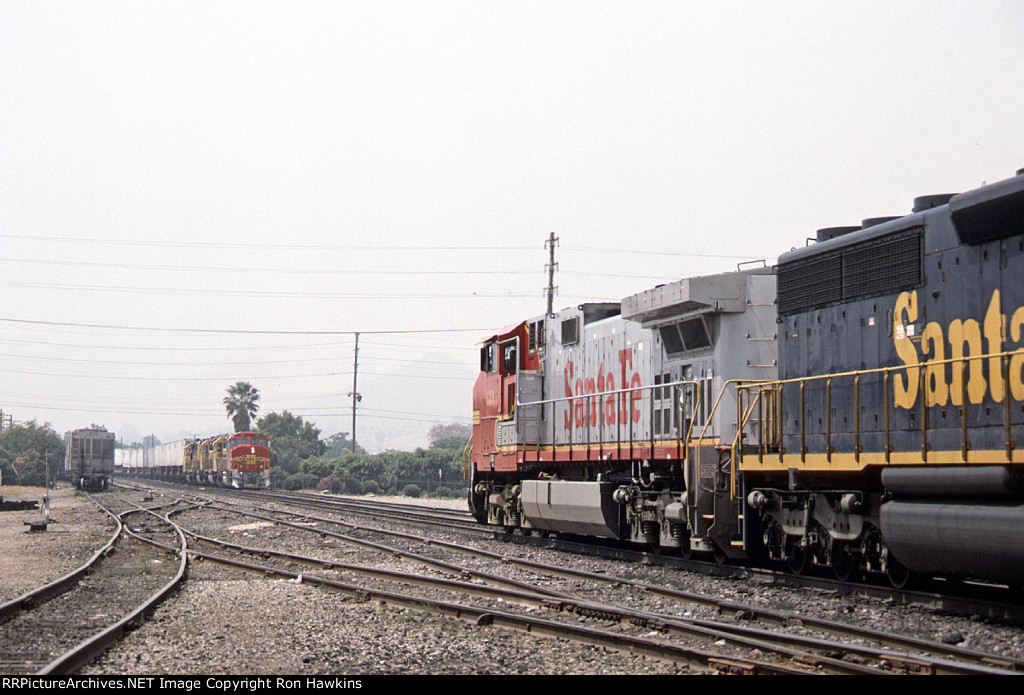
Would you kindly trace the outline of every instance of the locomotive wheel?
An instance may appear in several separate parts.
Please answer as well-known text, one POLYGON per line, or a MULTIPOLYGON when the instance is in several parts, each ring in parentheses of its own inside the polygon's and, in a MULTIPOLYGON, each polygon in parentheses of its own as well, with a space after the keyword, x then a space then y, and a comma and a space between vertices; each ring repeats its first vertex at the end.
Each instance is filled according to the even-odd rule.
POLYGON ((679 552, 680 556, 684 559, 690 559, 692 555, 692 550, 690 540, 690 535, 687 529, 687 531, 684 538, 680 539, 679 552))
POLYGON ((486 496, 475 492, 476 482, 477 484, 475 467, 471 472, 469 484, 468 497, 468 502, 470 510, 477 522, 486 525, 488 521, 487 502, 486 496))
POLYGON ((837 544, 833 550, 831 562, 834 573, 837 579, 844 582, 849 580, 853 573, 857 565, 856 558, 850 551, 846 544, 837 544))
POLYGON ((892 586, 897 589, 905 589, 909 588, 913 585, 917 578, 915 573, 904 566, 890 555, 887 562, 886 574, 892 586))
POLYGON ((787 565, 790 571, 794 574, 802 574, 806 571, 808 556, 806 549, 802 548, 794 541, 789 544, 787 555, 787 565))
POLYGON ((477 522, 483 524, 487 524, 487 516, 486 509, 481 509, 471 503, 471 507, 472 513, 477 522))

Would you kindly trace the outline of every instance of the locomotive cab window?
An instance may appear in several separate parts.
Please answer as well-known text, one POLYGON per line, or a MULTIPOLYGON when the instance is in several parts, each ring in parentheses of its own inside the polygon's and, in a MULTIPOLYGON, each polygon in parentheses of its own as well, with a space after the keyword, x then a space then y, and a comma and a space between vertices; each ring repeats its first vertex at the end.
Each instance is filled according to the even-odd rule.
POLYGON ((711 347, 712 342, 710 336, 707 326, 704 321, 703 317, 698 317, 684 321, 679 324, 679 330, 683 340, 684 345, 687 350, 695 350, 711 347))
POLYGON ((544 321, 540 320, 529 324, 529 349, 530 353, 536 353, 539 351, 543 352, 544 340, 544 321))
POLYGON ((578 322, 578 317, 575 317, 563 320, 561 323, 561 341, 563 345, 570 345, 575 344, 579 341, 578 322))
POLYGON ((502 350, 503 354, 503 363, 504 371, 508 373, 516 373, 517 369, 517 357, 516 342, 511 342, 504 345, 502 350))
POLYGON ((710 332, 703 316, 697 316, 680 322, 660 327, 659 331, 666 353, 671 355, 710 348, 713 344, 710 332))
POLYGON ((488 343, 481 348, 480 363, 480 371, 488 373, 494 373, 495 369, 495 361, 494 357, 495 347, 496 347, 494 343, 488 343))
POLYGON ((664 326, 659 329, 664 347, 668 354, 682 353, 684 349, 682 341, 676 326, 672 325, 664 326))

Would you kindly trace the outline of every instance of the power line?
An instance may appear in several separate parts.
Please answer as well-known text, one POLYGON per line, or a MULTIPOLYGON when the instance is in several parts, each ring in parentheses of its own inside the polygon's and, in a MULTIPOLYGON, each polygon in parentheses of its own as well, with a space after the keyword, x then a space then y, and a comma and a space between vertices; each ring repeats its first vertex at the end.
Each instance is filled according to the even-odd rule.
MULTIPOLYGON (((234 360, 225 362, 142 361, 136 360, 114 360, 87 358, 56 357, 0 353, 0 357, 6 358, 50 362, 82 363, 93 364, 110 364, 139 366, 210 367, 276 365, 285 364, 300 364, 314 362, 337 362, 337 357, 333 355, 298 359, 243 361, 234 360)), ((425 364, 464 367, 470 366, 470 362, 463 362, 432 360, 424 360, 412 358, 393 358, 369 356, 370 362, 395 362, 411 365, 425 364)))
POLYGON ((699 258, 710 258, 735 260, 750 259, 750 254, 741 255, 731 254, 712 254, 692 252, 672 252, 663 250, 653 251, 646 251, 633 248, 627 249, 620 249, 601 247, 588 247, 568 245, 564 247, 567 250, 588 252, 595 253, 613 253, 617 255, 635 255, 668 256, 686 258, 690 257, 699 258))
MULTIPOLYGON (((243 264, 236 267, 185 264, 179 265, 162 265, 84 261, 79 260, 69 261, 46 259, 2 258, 0 263, 14 263, 20 265, 53 265, 75 267, 109 268, 123 270, 168 271, 177 272, 217 272, 229 274, 249 273, 295 275, 327 275, 336 276, 397 275, 401 276, 416 275, 493 275, 493 270, 424 270, 414 269, 392 270, 375 270, 307 269, 288 269, 276 267, 257 267, 250 264, 243 264)), ((503 275, 534 275, 537 271, 502 270, 503 275)))
MULTIPOLYGON (((423 418, 409 417, 389 415, 361 414, 361 417, 376 420, 392 420, 414 422, 423 422, 449 424, 470 424, 470 418, 466 417, 452 416, 430 416, 423 418)), ((346 412, 313 412, 301 414, 304 418, 321 417, 337 417, 349 414, 346 412)))
POLYGON ((0 234, 0 238, 63 243, 101 244, 181 248, 191 249, 198 248, 210 248, 292 250, 378 251, 382 252, 403 251, 458 251, 471 250, 494 251, 534 251, 532 246, 506 246, 484 245, 471 246, 461 245, 454 246, 404 245, 348 245, 306 244, 226 243, 191 241, 132 240, 104 238, 0 234))
POLYGON ((0 281, 0 286, 42 289, 124 293, 129 295, 136 294, 241 297, 245 298, 258 297, 300 299, 454 299, 478 298, 483 299, 528 298, 529 294, 472 292, 430 293, 370 293, 348 292, 298 292, 242 289, 238 290, 189 288, 175 287, 171 288, 157 287, 89 285, 76 284, 0 281))
MULTIPOLYGON (((125 381, 188 382, 211 381, 229 381, 237 376, 200 377, 196 376, 176 377, 162 376, 158 377, 144 376, 78 374, 46 372, 0 368, 0 373, 65 378, 125 381)), ((352 372, 329 372, 325 373, 280 375, 264 375, 246 377, 252 381, 267 381, 289 379, 324 378, 329 377, 344 377, 351 376, 352 372)), ((388 378, 449 380, 471 382, 475 377, 462 377, 421 373, 414 375, 363 371, 368 375, 388 378)))
MULTIPOLYGON (((124 326, 113 325, 19 319, 0 317, 0 322, 35 325, 133 331, 147 331, 181 333, 271 335, 354 335, 357 331, 315 331, 281 330, 230 329, 216 328, 212 329, 202 328, 124 326)), ((435 329, 411 329, 358 331, 364 335, 402 335, 465 332, 486 332, 494 329, 482 328, 437 328, 435 329)))
MULTIPOLYGON (((534 251, 536 247, 530 246, 463 245, 443 246, 419 245, 348 245, 312 244, 220 243, 216 242, 139 240, 87 237, 21 235, 15 234, 0 234, 0 238, 60 243, 103 244, 130 246, 144 246, 166 248, 212 248, 278 250, 350 251, 361 252, 426 251, 534 251)), ((731 259, 748 259, 751 255, 723 254, 712 254, 692 252, 673 252, 662 250, 649 251, 632 248, 611 248, 568 245, 565 249, 593 253, 613 253, 619 255, 645 255, 731 259)))
MULTIPOLYGON (((174 377, 170 376, 154 376, 85 374, 59 373, 0 368, 0 373, 39 376, 48 376, 62 379, 73 378, 122 381, 189 382, 212 381, 229 381, 237 377, 233 376, 201 377, 195 376, 174 377)), ((266 381, 284 379, 321 378, 341 375, 339 372, 291 375, 268 375, 247 377, 250 381, 262 380, 266 381)))
POLYGON ((234 366, 250 366, 280 364, 296 364, 314 362, 336 361, 336 357, 330 356, 300 359, 248 361, 206 362, 161 361, 113 360, 88 358, 56 357, 0 353, 0 357, 14 359, 19 359, 49 362, 79 363, 96 364, 111 364, 137 366, 213 367, 234 366))
MULTIPOLYGON (((72 343, 67 342, 24 340, 5 338, 0 337, 0 343, 73 348, 77 351, 88 349, 137 352, 142 351, 169 352, 219 352, 230 351, 236 353, 247 351, 288 350, 311 350, 327 348, 349 348, 353 341, 337 341, 316 343, 280 345, 236 345, 216 347, 196 346, 175 347, 165 346, 130 346, 114 344, 108 342, 101 344, 85 344, 80 341, 72 343)), ((362 341, 366 344, 387 348, 395 348, 405 351, 412 351, 419 355, 423 353, 425 349, 449 352, 458 350, 475 352, 479 349, 474 346, 444 344, 440 343, 425 343, 419 340, 415 343, 395 343, 380 341, 362 341)), ((396 358, 370 357, 374 359, 404 361, 396 358)))
MULTIPOLYGON (((288 275, 367 276, 392 275, 404 276, 417 275, 441 275, 445 276, 462 275, 476 275, 493 276, 494 270, 419 270, 415 269, 393 270, 371 270, 307 269, 288 269, 276 267, 257 267, 250 265, 242 265, 235 267, 197 265, 199 264, 165 265, 81 261, 65 261, 48 259, 0 258, 0 263, 11 263, 19 265, 54 265, 78 268, 83 267, 107 268, 121 270, 167 271, 175 273, 188 272, 198 272, 203 273, 214 272, 226 274, 255 273, 263 276, 272 275, 288 275)), ((668 280, 672 278, 647 274, 625 274, 600 271, 569 271, 562 274, 578 277, 624 278, 650 280, 668 280)), ((514 270, 502 268, 501 275, 521 275, 525 276, 538 274, 538 270, 514 270)))
MULTIPOLYGON (((126 346, 108 343, 97 345, 88 345, 80 342, 70 343, 50 341, 37 341, 0 338, 0 343, 9 343, 27 345, 40 345, 52 347, 70 347, 76 350, 87 349, 100 349, 106 351, 120 350, 133 352, 140 351, 187 352, 202 352, 206 351, 217 352, 227 351, 238 352, 245 350, 281 350, 316 349, 351 345, 351 341, 322 343, 289 345, 264 345, 254 346, 250 345, 240 346, 206 347, 126 346)), ((455 348, 441 348, 445 349, 457 349, 455 348)))
MULTIPOLYGON (((183 416, 199 418, 221 418, 225 416, 225 412, 214 410, 162 409, 141 409, 129 406, 70 406, 40 404, 36 402, 10 402, 11 406, 60 412, 83 413, 96 413, 97 409, 107 414, 133 414, 155 416, 183 416)), ((364 419, 379 420, 392 420, 414 422, 439 422, 457 424, 469 424, 469 416, 417 413, 403 413, 403 411, 391 411, 360 408, 360 417, 364 419)), ((315 417, 340 417, 347 416, 351 413, 350 409, 325 409, 283 408, 288 411, 307 419, 315 417)))

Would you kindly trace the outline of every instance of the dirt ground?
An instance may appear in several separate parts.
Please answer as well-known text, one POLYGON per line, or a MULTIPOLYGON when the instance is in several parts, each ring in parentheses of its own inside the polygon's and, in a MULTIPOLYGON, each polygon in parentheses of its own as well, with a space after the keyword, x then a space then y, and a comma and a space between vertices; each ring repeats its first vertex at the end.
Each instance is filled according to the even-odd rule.
POLYGON ((51 490, 49 520, 46 531, 30 532, 27 522, 43 521, 42 501, 45 490, 39 487, 0 486, 0 496, 5 500, 40 500, 40 510, 0 512, 0 603, 4 603, 59 577, 80 566, 100 548, 112 535, 115 527, 110 518, 84 495, 69 486, 51 490))

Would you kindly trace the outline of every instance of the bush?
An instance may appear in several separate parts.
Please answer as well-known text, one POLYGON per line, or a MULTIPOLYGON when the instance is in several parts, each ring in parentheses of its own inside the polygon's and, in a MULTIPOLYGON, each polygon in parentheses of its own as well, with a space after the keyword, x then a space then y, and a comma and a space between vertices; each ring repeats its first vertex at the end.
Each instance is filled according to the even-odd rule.
POLYGON ((290 475, 284 479, 282 487, 286 490, 316 489, 320 479, 318 476, 311 474, 298 473, 290 475))
POLYGON ((344 484, 340 479, 333 475, 329 475, 321 479, 318 485, 318 489, 322 491, 326 491, 332 494, 337 494, 343 492, 346 486, 344 484))
POLYGON ((402 491, 402 495, 415 498, 419 498, 422 494, 422 489, 417 485, 413 484, 409 484, 404 487, 402 491))
POLYGON ((285 482, 289 476, 288 472, 280 468, 276 468, 272 467, 270 471, 270 477, 271 487, 275 489, 285 489, 285 482))
POLYGON ((362 490, 363 494, 367 494, 378 495, 381 493, 381 489, 377 482, 373 480, 368 480, 363 483, 363 488, 362 490))

